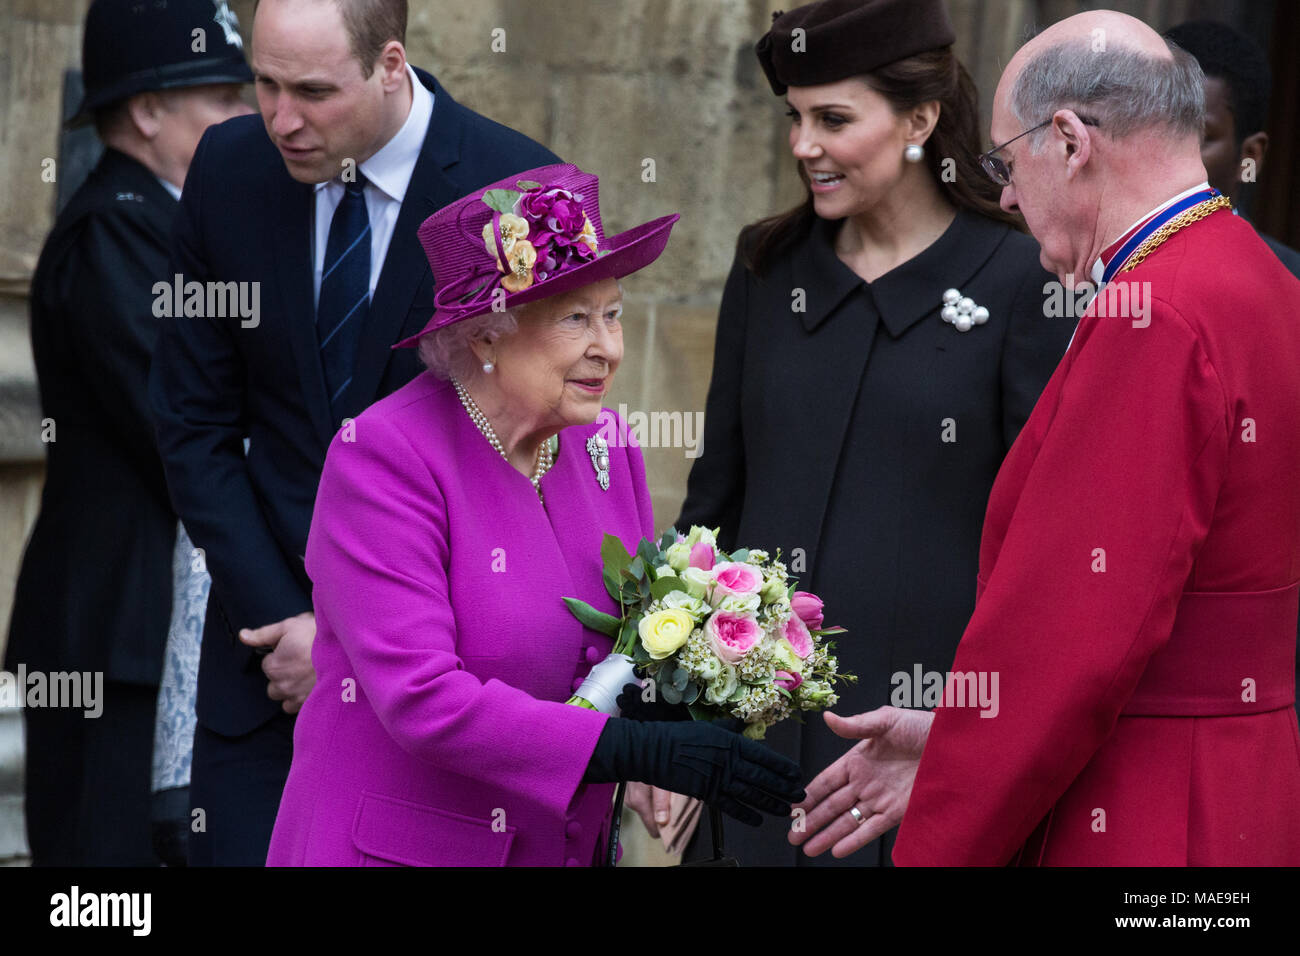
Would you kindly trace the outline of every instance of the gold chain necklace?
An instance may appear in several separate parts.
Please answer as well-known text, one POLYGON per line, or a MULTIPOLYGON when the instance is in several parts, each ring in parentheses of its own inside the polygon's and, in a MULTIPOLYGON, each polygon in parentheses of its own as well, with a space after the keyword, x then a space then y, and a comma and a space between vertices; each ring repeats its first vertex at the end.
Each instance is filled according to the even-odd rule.
MULTIPOLYGON (((509 460, 490 422, 461 383, 453 378, 452 383, 462 404, 472 421, 494 449, 509 463, 509 460)), ((530 480, 540 500, 544 501, 540 484, 542 478, 552 466, 553 458, 550 441, 544 441, 539 447, 533 475, 530 480)))
POLYGON ((1219 195, 1206 200, 1181 213, 1162 225, 1142 242, 1120 269, 1120 273, 1130 271, 1143 261, 1151 252, 1176 232, 1191 223, 1204 218, 1221 208, 1231 208, 1231 203, 1227 196, 1219 195))

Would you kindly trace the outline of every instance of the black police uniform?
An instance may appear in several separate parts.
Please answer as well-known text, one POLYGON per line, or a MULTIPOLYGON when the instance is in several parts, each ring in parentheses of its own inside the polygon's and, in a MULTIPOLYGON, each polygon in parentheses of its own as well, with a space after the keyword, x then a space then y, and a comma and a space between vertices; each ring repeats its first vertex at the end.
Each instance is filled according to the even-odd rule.
POLYGON ((29 845, 39 865, 150 865, 150 786, 155 703, 171 609, 171 568, 176 526, 146 404, 148 368, 159 322, 152 314, 152 286, 166 275, 170 221, 177 203, 153 174, 132 158, 110 148, 59 217, 42 251, 31 292, 32 341, 47 435, 47 469, 40 514, 24 557, 16 591, 6 664, 8 670, 102 672, 105 690, 101 717, 85 718, 82 709, 42 706, 25 709, 27 738, 26 809, 29 845))

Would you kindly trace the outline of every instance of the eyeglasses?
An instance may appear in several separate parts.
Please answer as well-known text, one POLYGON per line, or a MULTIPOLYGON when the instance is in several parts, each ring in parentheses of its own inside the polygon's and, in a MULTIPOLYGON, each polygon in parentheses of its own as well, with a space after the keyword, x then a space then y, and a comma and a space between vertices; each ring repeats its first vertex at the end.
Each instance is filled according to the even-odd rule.
MULTIPOLYGON (((1004 187, 1011 184, 1011 169, 1005 161, 994 155, 1015 141, 1040 129, 1051 124, 1053 119, 1049 119, 980 155, 977 160, 988 176, 997 184, 1004 187)), ((1080 116, 1080 121, 1087 125, 1099 127, 1100 123, 1092 118, 1080 116)))

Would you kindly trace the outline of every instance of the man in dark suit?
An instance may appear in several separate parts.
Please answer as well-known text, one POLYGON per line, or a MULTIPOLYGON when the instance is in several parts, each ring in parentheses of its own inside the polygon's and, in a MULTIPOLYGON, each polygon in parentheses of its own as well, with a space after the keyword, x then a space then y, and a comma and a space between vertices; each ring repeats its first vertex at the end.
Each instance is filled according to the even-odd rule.
POLYGON ((201 292, 168 323, 154 364, 150 392, 171 496, 196 544, 204 550, 212 585, 201 658, 191 796, 194 815, 189 862, 198 865, 262 865, 291 759, 293 719, 316 679, 309 655, 315 630, 310 584, 302 560, 319 476, 330 439, 366 406, 406 383, 420 371, 413 351, 389 351, 394 343, 419 331, 433 311, 433 280, 415 233, 427 216, 467 192, 521 170, 558 161, 546 148, 457 104, 431 75, 408 68, 404 47, 405 0, 314 2, 307 0, 263 0, 255 13, 252 48, 261 119, 236 120, 210 132, 199 146, 176 224, 171 272, 201 292))
MULTIPOLYGON (((1227 24, 1206 20, 1184 22, 1164 35, 1196 58, 1205 75, 1206 124, 1201 150, 1210 185, 1229 197, 1236 212, 1249 203, 1253 185, 1262 171, 1269 139, 1265 130, 1272 76, 1265 53, 1256 42, 1227 24)), ((1259 235, 1293 274, 1300 278, 1300 252, 1263 233, 1259 235)))
POLYGON ((228 40, 214 30, 203 54, 195 54, 193 30, 211 27, 214 7, 206 0, 180 0, 165 7, 142 6, 132 0, 96 0, 86 15, 83 55, 85 98, 72 125, 93 120, 106 151, 61 213, 43 248, 31 289, 31 331, 48 453, 41 509, 18 576, 5 668, 32 676, 54 672, 102 674, 104 699, 88 710, 53 700, 25 709, 25 811, 29 844, 35 865, 151 865, 150 789, 155 707, 172 605, 172 562, 178 522, 169 502, 147 402, 148 366, 159 324, 153 310, 154 284, 166 274, 171 220, 195 146, 207 126, 250 111, 240 98, 241 84, 252 80, 237 32, 228 40))

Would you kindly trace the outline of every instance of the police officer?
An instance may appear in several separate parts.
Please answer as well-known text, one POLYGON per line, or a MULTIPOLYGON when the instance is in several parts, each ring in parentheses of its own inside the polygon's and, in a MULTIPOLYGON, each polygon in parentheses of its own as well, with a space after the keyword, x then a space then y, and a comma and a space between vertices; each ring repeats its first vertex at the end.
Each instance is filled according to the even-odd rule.
POLYGON ((171 0, 165 5, 126 0, 95 0, 87 13, 83 46, 84 100, 71 125, 93 122, 106 151, 62 212, 42 249, 31 291, 31 330, 47 451, 46 478, 39 515, 19 573, 5 667, 24 670, 27 837, 35 865, 156 865, 151 847, 150 809, 155 710, 173 606, 173 560, 179 526, 169 502, 146 399, 148 369, 157 331, 152 287, 166 280, 170 224, 194 150, 206 126, 252 111, 240 100, 241 84, 251 81, 235 19, 224 0, 171 0), (43 679, 47 688, 77 686, 85 689, 79 702, 30 691, 43 679), (59 672, 86 675, 77 682, 51 680, 59 672))

